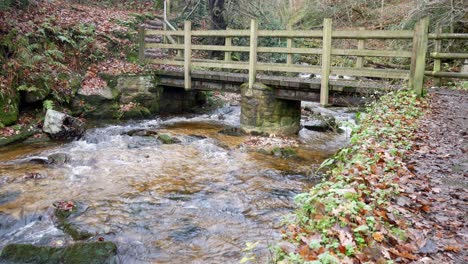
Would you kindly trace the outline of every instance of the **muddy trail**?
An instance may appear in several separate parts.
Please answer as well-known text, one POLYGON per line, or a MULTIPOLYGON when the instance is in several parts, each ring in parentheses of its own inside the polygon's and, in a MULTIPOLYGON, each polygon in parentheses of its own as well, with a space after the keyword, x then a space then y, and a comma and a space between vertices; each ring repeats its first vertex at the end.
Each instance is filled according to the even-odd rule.
POLYGON ((467 132, 468 124, 468 91, 441 90, 430 90, 429 97, 429 111, 420 121, 419 128, 416 136, 415 149, 409 156, 407 160, 408 167, 415 174, 405 185, 403 194, 395 202, 409 213, 406 217, 411 224, 409 234, 412 239, 422 258, 417 263, 468 263, 467 244, 468 226, 467 222, 468 178, 467 132))

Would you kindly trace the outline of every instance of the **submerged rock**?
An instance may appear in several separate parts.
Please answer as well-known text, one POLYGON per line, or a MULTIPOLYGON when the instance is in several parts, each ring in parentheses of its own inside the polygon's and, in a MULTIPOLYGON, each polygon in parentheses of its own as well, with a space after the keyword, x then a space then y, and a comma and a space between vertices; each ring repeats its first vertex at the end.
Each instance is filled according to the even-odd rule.
POLYGON ((109 263, 112 257, 116 255, 117 247, 113 242, 92 242, 90 243, 79 243, 64 247, 52 247, 38 246, 27 244, 9 244, 4 247, 0 255, 0 261, 6 261, 9 263, 31 263, 42 264, 40 263, 55 264, 63 263, 72 264, 82 264, 80 263, 94 264, 109 263))
POLYGON ((61 140, 68 140, 81 137, 85 131, 83 122, 76 118, 60 112, 49 109, 46 114, 44 124, 43 131, 48 134, 51 138, 61 140))
POLYGON ((241 130, 242 129, 235 127, 231 127, 233 128, 226 128, 218 132, 219 134, 223 134, 225 135, 239 137, 247 135, 241 130))
POLYGON ((61 165, 65 164, 70 161, 70 157, 68 154, 64 153, 55 153, 50 155, 49 154, 48 159, 47 158, 49 164, 61 165))
POLYGON ((127 132, 125 134, 129 136, 139 136, 146 137, 158 135, 158 132, 155 130, 138 129, 134 129, 127 132))
POLYGON ((63 202, 61 201, 54 204, 56 208, 54 213, 56 217, 58 227, 71 236, 75 240, 84 240, 89 238, 93 236, 89 231, 83 230, 78 226, 71 222, 71 218, 76 217, 85 211, 84 206, 74 204, 73 202, 63 202))
POLYGON ((297 153, 294 149, 290 148, 282 148, 274 147, 270 152, 270 154, 276 157, 283 158, 283 159, 298 158, 298 154, 297 153))

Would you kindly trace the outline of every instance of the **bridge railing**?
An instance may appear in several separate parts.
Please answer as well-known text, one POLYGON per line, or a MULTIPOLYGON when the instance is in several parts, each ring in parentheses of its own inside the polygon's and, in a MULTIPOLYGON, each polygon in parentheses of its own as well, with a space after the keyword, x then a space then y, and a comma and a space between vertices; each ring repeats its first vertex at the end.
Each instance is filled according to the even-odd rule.
POLYGON ((201 67, 231 69, 248 70, 249 76, 249 87, 252 87, 257 75, 257 71, 268 71, 319 74, 321 78, 320 102, 325 106, 328 102, 330 74, 363 77, 368 77, 398 79, 405 79, 409 81, 409 86, 419 94, 422 94, 423 80, 424 76, 468 78, 468 74, 462 73, 442 72, 440 68, 440 60, 449 58, 462 59, 468 59, 468 53, 442 53, 442 40, 449 39, 468 39, 468 34, 451 34, 438 32, 434 34, 428 34, 429 18, 423 18, 416 25, 414 30, 332 30, 332 19, 324 19, 323 30, 258 30, 258 24, 254 19, 249 30, 191 30, 191 21, 185 21, 183 30, 174 31, 152 30, 145 30, 140 32, 140 54, 143 54, 140 59, 151 63, 184 66, 184 83, 186 89, 191 89, 191 72, 194 67, 201 67), (363 61, 364 57, 411 58, 411 65, 409 70, 395 69, 377 69, 365 67, 363 61), (412 41, 412 50, 381 50, 365 49, 365 41, 370 39, 397 40, 407 40, 412 41), (147 48, 157 48, 183 51, 183 58, 167 59, 145 59, 143 51, 147 48), (144 43, 144 35, 154 35, 173 36, 184 39, 184 44, 144 43), (292 63, 292 54, 321 55, 321 65, 300 65, 292 63), (271 63, 259 62, 257 58, 258 53, 274 53, 287 54, 287 63, 271 63), (287 38, 287 47, 260 47, 257 40, 262 37, 277 38, 287 38), (293 47, 293 40, 298 38, 317 39, 322 39, 322 48, 307 48, 293 47), (205 51, 217 51, 225 53, 224 60, 202 59, 191 58, 194 50, 205 51), (355 67, 332 67, 332 56, 352 56, 357 57, 355 67), (225 45, 205 45, 193 44, 192 37, 225 37, 225 45), (331 42, 335 39, 351 39, 358 40, 358 49, 338 49, 333 47, 331 42), (249 61, 231 61, 231 52, 245 52, 249 54, 249 61), (249 46, 235 46, 231 44, 234 37, 249 37, 249 46), (436 63, 433 71, 426 71, 426 57, 434 58, 436 63), (430 39, 435 41, 435 51, 428 54, 428 44, 430 39))

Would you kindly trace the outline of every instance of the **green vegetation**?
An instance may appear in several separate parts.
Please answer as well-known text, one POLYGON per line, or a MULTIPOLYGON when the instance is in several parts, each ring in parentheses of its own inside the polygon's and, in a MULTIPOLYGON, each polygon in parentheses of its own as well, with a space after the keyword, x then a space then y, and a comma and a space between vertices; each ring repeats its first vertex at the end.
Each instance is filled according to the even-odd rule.
POLYGON ((284 234, 285 243, 294 245, 295 251, 283 250, 288 247, 278 247, 277 260, 283 263, 300 263, 311 261, 307 263, 349 263, 351 257, 358 257, 372 261, 386 261, 391 250, 389 240, 404 241, 402 226, 396 223, 398 216, 388 208, 390 199, 400 192, 399 179, 411 174, 404 166, 402 159, 411 146, 411 140, 416 127, 415 120, 423 113, 422 108, 426 105, 424 100, 418 99, 412 92, 403 91, 389 94, 381 98, 380 102, 373 104, 354 130, 351 140, 351 145, 323 163, 319 169, 327 171, 329 177, 306 193, 297 195, 295 200, 299 206, 295 220, 290 223, 284 234), (379 251, 375 260, 370 256, 362 257, 362 253, 370 251, 379 251))
POLYGON ((72 264, 87 263, 91 264, 110 263, 110 258, 116 254, 117 248, 115 244, 111 242, 92 242, 90 243, 79 243, 66 247, 58 248, 41 246, 37 246, 26 244, 9 244, 4 247, 0 255, 0 260, 6 261, 9 263, 46 263, 50 264, 67 263, 72 264))

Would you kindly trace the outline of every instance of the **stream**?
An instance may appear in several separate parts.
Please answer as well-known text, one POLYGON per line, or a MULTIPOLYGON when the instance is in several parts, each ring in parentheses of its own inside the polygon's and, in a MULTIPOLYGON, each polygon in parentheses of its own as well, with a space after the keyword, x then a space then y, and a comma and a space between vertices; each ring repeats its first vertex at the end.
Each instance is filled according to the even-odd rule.
POLYGON ((262 264, 272 257, 268 246, 281 238, 280 230, 282 218, 294 211, 294 195, 305 191, 318 181, 309 175, 321 162, 347 143, 350 133, 340 134, 315 132, 302 129, 297 138, 301 143, 296 150, 300 158, 286 159, 251 151, 239 146, 247 140, 247 136, 228 136, 217 132, 228 127, 239 127, 239 107, 227 107, 205 115, 148 120, 118 124, 101 124, 88 130, 82 139, 68 143, 26 143, 0 148, 0 249, 9 243, 29 243, 37 245, 62 246, 70 244, 74 241, 54 225, 53 203, 60 200, 73 201, 79 205, 81 213, 71 221, 80 228, 97 235, 89 240, 96 241, 98 237, 117 243, 118 248, 117 263, 238 263, 242 257, 246 242, 260 242, 253 252, 262 264), (154 137, 127 135, 135 129, 151 130, 171 134, 182 142, 175 144, 163 144, 154 137), (64 153, 69 159, 63 164, 44 164, 40 162, 55 153, 64 153))

